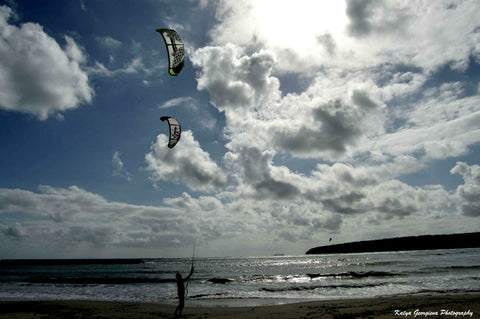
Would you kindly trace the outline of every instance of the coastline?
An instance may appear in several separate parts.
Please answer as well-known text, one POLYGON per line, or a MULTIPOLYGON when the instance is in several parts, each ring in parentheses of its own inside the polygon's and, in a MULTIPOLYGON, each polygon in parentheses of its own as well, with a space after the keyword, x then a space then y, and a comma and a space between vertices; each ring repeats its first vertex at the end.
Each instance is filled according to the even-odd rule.
MULTIPOLYGON (((238 307, 233 306, 225 307, 218 306, 212 307, 200 307, 190 306, 188 300, 181 318, 200 318, 204 319, 215 318, 233 319, 240 318, 274 318, 278 319, 295 318, 311 319, 316 318, 436 318, 480 318, 480 293, 463 293, 459 294, 387 296, 385 297, 354 299, 322 300, 268 306, 238 307)), ((52 301, 0 301, 0 318, 124 318, 173 318, 174 305, 155 303, 122 302, 108 301, 54 300, 52 301)))

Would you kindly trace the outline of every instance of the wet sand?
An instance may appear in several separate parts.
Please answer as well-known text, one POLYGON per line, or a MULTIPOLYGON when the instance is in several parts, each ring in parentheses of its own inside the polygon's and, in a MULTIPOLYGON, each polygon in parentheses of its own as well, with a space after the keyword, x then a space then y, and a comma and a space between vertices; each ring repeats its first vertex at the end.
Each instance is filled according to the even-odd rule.
MULTIPOLYGON (((188 301, 181 318, 198 319, 220 318, 224 319, 249 318, 267 319, 308 318, 322 319, 371 318, 480 318, 480 293, 470 294, 435 295, 383 297, 364 299, 356 299, 317 301, 271 306, 247 307, 188 307, 188 301)), ((0 318, 162 318, 174 318, 173 313, 176 306, 152 303, 109 302, 93 301, 0 301, 0 318)))

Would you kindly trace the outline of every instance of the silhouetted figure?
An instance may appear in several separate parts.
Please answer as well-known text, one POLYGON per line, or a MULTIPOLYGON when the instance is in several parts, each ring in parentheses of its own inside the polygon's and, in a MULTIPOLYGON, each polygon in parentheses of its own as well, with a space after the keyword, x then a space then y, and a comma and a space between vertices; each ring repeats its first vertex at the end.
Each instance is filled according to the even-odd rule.
POLYGON ((194 270, 193 263, 189 274, 184 280, 181 275, 181 274, 177 272, 176 275, 177 287, 177 291, 179 300, 179 304, 176 309, 173 316, 180 317, 185 303, 185 282, 187 282, 193 274, 194 270))

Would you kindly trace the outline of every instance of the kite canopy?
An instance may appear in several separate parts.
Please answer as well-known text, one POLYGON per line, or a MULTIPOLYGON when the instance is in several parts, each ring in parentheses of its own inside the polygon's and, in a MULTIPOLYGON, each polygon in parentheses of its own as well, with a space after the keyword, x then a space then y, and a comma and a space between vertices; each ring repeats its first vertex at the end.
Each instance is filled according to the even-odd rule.
POLYGON ((167 116, 163 116, 159 118, 162 121, 167 121, 169 125, 169 129, 170 133, 168 147, 172 148, 177 144, 180 139, 181 131, 181 127, 179 122, 175 118, 167 116))
POLYGON ((169 62, 169 73, 173 76, 177 76, 184 67, 184 44, 176 31, 171 29, 157 29, 156 31, 160 33, 164 40, 167 49, 169 62))

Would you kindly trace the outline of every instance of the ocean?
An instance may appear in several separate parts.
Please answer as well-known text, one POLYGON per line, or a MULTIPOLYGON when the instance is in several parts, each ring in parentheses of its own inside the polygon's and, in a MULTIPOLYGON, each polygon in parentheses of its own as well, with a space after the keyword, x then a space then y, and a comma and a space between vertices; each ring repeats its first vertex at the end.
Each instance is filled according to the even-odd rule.
MULTIPOLYGON (((194 259, 195 272, 188 284, 187 305, 216 306, 242 306, 276 304, 313 300, 369 297, 411 294, 432 294, 480 292, 480 249, 453 249, 444 250, 318 255, 251 257, 199 258, 194 259)), ((178 270, 184 277, 188 274, 192 262, 190 258, 149 258, 143 259, 69 260, 0 260, 0 300, 90 300, 176 303, 176 294, 175 274, 178 270)))

